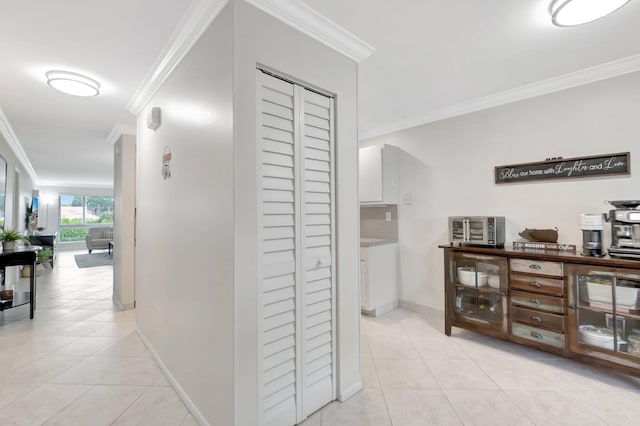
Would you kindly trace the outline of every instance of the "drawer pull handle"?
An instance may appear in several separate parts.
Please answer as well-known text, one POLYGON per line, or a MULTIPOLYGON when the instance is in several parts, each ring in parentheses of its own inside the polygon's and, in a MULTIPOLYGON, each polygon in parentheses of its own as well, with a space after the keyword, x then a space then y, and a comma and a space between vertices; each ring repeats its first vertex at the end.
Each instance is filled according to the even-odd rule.
POLYGON ((543 337, 540 333, 534 332, 533 331, 529 334, 533 337, 537 339, 543 339, 543 337))
POLYGON ((541 304, 541 301, 538 299, 530 299, 530 302, 536 304, 541 304))
POLYGON ((541 323, 543 321, 541 317, 537 316, 531 316, 531 319, 536 322, 539 323, 541 323))
POLYGON ((529 264, 529 268, 535 270, 540 270, 542 267, 539 265, 535 264, 531 264, 530 266, 529 264))
POLYGON ((543 285, 538 282, 530 282, 530 285, 536 288, 541 288, 542 286, 543 285))

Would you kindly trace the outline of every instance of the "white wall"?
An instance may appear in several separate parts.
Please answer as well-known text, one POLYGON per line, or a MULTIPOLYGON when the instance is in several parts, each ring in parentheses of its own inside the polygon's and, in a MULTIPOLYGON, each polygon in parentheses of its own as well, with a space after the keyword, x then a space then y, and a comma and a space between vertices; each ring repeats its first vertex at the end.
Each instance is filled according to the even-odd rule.
MULTIPOLYGON (((34 185, 29 175, 18 160, 13 151, 0 133, 0 154, 6 161, 5 212, 5 229, 15 228, 22 231, 25 230, 25 217, 27 204, 30 205, 32 192, 34 185), (14 205, 17 200, 18 206, 14 205)), ((5 276, 5 284, 9 289, 18 279, 18 266, 14 267, 8 267, 5 276)))
POLYGON ((357 124, 356 63, 242 1, 235 4, 234 47, 236 133, 234 185, 236 189, 235 210, 236 243, 235 247, 236 305, 236 425, 257 425, 257 407, 254 399, 257 381, 257 318, 256 235, 257 200, 256 191, 256 99, 255 70, 257 64, 265 65, 299 80, 336 94, 336 171, 337 187, 336 202, 337 234, 338 354, 338 397, 347 397, 361 388, 358 283, 359 261, 357 176, 357 124))
POLYGON ((21 230, 25 230, 25 224, 26 202, 30 205, 32 192, 34 185, 29 175, 18 160, 13 151, 2 135, 0 133, 0 154, 6 162, 5 195, 5 225, 7 228, 15 228, 21 230), (18 209, 14 209, 14 201, 17 197, 19 201, 18 209), (18 173, 19 182, 16 182, 16 169, 18 173), (16 188, 18 188, 18 193, 16 198, 16 188), (17 210, 17 216, 13 211, 17 210))
POLYGON ((199 419, 214 425, 232 425, 233 420, 233 156, 231 6, 227 6, 164 83, 138 117, 137 194, 136 303, 137 324, 140 331, 170 374, 179 392, 194 404, 191 408, 199 419), (145 118, 151 107, 160 107, 162 111, 162 124, 155 132, 147 128, 145 118), (164 146, 170 146, 172 157, 170 162, 171 178, 164 180, 161 174, 164 146))
MULTIPOLYGON (((401 275, 400 300, 442 311, 444 298, 443 284, 444 274, 442 250, 436 246, 447 242, 447 217, 454 215, 506 215, 507 243, 514 242, 524 228, 558 228, 559 242, 580 245, 579 214, 608 212, 604 200, 635 199, 640 198, 640 129, 638 122, 640 115, 640 73, 634 73, 580 87, 442 121, 363 141, 361 146, 386 143, 398 146, 406 152, 402 159, 401 170, 402 194, 412 194, 412 205, 398 205, 401 275), (493 172, 495 166, 540 161, 548 157, 561 156, 565 158, 631 151, 631 176, 595 178, 494 185, 493 172)), ((610 232, 607 228, 604 235, 606 247, 610 244, 610 232)))
POLYGON ((134 269, 135 263, 135 192, 136 170, 136 138, 132 135, 122 135, 114 145, 114 229, 113 272, 113 300, 122 309, 133 309, 135 305, 134 269))

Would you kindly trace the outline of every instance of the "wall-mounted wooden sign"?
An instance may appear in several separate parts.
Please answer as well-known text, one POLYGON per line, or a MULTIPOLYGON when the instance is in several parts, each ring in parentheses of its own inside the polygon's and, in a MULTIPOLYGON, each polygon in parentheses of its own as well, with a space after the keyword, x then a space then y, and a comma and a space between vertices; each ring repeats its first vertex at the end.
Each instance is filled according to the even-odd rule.
POLYGON ((495 167, 495 183, 500 184, 541 180, 575 178, 630 174, 630 152, 585 157, 573 158, 522 164, 499 166, 495 167))

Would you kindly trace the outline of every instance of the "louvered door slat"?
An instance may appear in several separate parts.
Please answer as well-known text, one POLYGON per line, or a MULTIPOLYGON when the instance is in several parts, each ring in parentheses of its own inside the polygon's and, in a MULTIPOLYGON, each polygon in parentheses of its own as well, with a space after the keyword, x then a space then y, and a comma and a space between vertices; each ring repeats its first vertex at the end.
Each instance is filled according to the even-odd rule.
POLYGON ((277 190, 294 191, 294 185, 292 179, 288 179, 269 177, 263 175, 263 189, 267 190, 268 189, 277 190))
POLYGON ((319 225, 311 226, 307 225, 305 228, 306 234, 306 236, 330 236, 331 234, 331 229, 330 225, 319 225))
POLYGON ((293 120, 293 110, 288 107, 284 107, 275 103, 270 102, 263 100, 260 105, 262 109, 262 113, 266 115, 271 115, 282 118, 293 120))
POLYGON ((305 125, 325 130, 329 130, 329 124, 330 124, 329 120, 321 118, 308 114, 305 117, 305 125))
POLYGON ((264 344, 263 353, 264 358, 266 359, 277 354, 282 351, 286 350, 290 348, 295 348, 295 339, 291 336, 287 337, 279 340, 268 344, 264 344))
POLYGON ((292 191, 272 190, 266 189, 262 191, 263 198, 263 202, 279 202, 294 203, 294 195, 292 191))
POLYGON ((305 136, 303 139, 304 143, 304 145, 310 148, 312 148, 320 150, 329 151, 331 150, 330 145, 330 141, 326 140, 313 138, 305 136))
POLYGON ((323 279, 325 280, 309 281, 308 281, 306 285, 307 291, 308 293, 312 293, 323 290, 327 289, 331 289, 331 280, 327 279, 323 279))
POLYGON ((295 359, 295 351, 294 347, 290 347, 282 350, 270 356, 265 358, 263 366, 266 371, 273 368, 276 366, 291 360, 295 359))
POLYGON ((293 227, 283 226, 285 227, 271 227, 263 229, 263 237, 265 241, 276 239, 293 238, 294 234, 293 227))

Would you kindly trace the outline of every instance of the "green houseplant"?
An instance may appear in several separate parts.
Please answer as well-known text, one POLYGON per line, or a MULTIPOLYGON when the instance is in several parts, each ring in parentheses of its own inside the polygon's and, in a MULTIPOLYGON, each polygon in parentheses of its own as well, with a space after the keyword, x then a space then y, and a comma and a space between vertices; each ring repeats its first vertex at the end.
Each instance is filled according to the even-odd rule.
POLYGON ((11 250, 15 249, 15 245, 17 241, 21 241, 26 245, 30 245, 29 239, 17 230, 14 228, 12 229, 4 229, 0 230, 0 240, 3 246, 3 250, 11 250))
MULTIPOLYGON (((44 271, 45 267, 44 265, 49 262, 53 254, 52 250, 49 248, 45 248, 37 252, 36 267, 36 276, 40 276, 44 271)), ((27 265, 22 268, 22 277, 30 277, 30 266, 27 265)))

